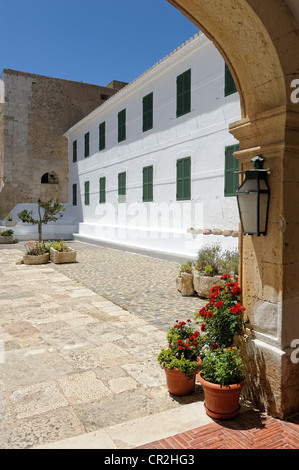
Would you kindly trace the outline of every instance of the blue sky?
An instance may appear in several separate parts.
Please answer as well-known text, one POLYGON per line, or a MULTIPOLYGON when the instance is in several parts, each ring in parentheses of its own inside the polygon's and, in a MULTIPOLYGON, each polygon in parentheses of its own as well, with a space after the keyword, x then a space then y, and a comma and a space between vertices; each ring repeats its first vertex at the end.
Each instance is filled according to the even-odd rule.
POLYGON ((198 32, 198 28, 179 11, 165 0, 0 0, 0 75, 5 68, 105 86, 112 80, 131 81, 140 75, 158 61, 198 32))

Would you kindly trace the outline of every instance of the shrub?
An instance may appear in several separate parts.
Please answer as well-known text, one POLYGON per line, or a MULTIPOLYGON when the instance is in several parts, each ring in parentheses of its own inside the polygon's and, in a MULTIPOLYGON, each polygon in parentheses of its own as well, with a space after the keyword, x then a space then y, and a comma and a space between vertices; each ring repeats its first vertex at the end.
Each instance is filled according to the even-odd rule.
POLYGON ((191 378, 198 366, 197 359, 200 356, 202 344, 202 338, 198 331, 194 331, 194 329, 191 325, 191 321, 187 319, 187 322, 179 322, 168 331, 167 338, 169 344, 168 349, 162 349, 158 357, 158 361, 163 369, 164 368, 169 370, 177 368, 184 373, 187 378, 191 378))
POLYGON ((193 262, 189 260, 185 263, 183 263, 181 264, 179 273, 178 277, 181 277, 181 274, 185 272, 186 273, 192 273, 193 266, 193 262))
POLYGON ((0 235, 3 236, 9 236, 13 235, 14 231, 10 229, 6 230, 2 232, 0 232, 0 235))
POLYGON ((243 320, 243 313, 245 309, 239 302, 238 298, 241 294, 241 290, 237 280, 232 280, 230 275, 226 274, 221 277, 223 283, 212 288, 209 302, 195 314, 195 318, 201 319, 201 330, 205 335, 205 341, 211 348, 216 347, 222 348, 232 346, 236 335, 241 335, 245 325, 249 322, 243 320))
POLYGON ((242 382, 245 377, 243 361, 239 349, 236 347, 228 347, 228 348, 209 350, 206 354, 202 361, 201 372, 203 379, 214 384, 225 385, 238 384, 242 382))

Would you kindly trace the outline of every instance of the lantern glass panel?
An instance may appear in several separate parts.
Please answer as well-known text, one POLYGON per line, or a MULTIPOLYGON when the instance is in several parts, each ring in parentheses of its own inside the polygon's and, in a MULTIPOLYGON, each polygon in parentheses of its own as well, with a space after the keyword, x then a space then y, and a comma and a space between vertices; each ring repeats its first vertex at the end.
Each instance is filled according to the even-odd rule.
POLYGON ((257 193, 247 193, 243 194, 238 194, 238 201, 241 220, 243 231, 245 233, 253 234, 257 232, 257 207, 258 207, 257 203, 258 195, 257 193))

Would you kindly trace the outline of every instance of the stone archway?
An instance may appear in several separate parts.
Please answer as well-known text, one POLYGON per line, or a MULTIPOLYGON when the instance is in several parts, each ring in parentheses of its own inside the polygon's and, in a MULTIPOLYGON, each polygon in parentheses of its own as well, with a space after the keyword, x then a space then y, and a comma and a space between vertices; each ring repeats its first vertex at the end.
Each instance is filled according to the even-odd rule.
POLYGON ((268 233, 266 237, 244 236, 240 237, 241 265, 241 280, 243 292, 243 302, 247 309, 253 329, 252 339, 247 343, 247 350, 252 359, 250 363, 251 373, 248 397, 259 406, 263 406, 269 414, 282 418, 299 411, 299 364, 293 347, 299 347, 299 316, 298 311, 299 285, 299 104, 291 99, 294 80, 299 78, 299 4, 291 0, 192 0, 168 0, 204 32, 213 42, 228 64, 240 94, 242 113, 242 119, 230 126, 230 131, 240 143, 240 150, 234 154, 239 160, 241 169, 252 168, 250 159, 257 154, 262 155, 266 161, 265 166, 270 169, 269 181, 271 192, 268 233))

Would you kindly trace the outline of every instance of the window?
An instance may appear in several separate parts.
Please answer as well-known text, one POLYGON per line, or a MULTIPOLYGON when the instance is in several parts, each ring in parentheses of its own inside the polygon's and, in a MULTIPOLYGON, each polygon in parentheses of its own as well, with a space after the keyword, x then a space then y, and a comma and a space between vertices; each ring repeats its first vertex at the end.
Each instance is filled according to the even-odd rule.
POLYGON ((73 141, 73 162, 76 162, 77 160, 77 140, 73 141))
POLYGON ((84 136, 84 156, 85 158, 89 156, 90 153, 88 152, 90 151, 89 148, 89 140, 90 136, 88 131, 84 136))
POLYGON ((191 200, 191 157, 181 159, 177 160, 177 178, 176 185, 177 183, 176 200, 191 200))
POLYGON ((226 63, 225 66, 225 96, 227 96, 237 92, 237 89, 234 81, 230 71, 226 63))
POLYGON ((84 203, 85 205, 89 205, 90 201, 89 188, 89 181, 86 181, 84 184, 84 203))
POLYGON ((126 138, 126 109, 124 109, 118 113, 118 142, 124 141, 126 138))
POLYGON ((99 203, 101 204, 106 202, 106 177, 101 177, 99 180, 99 203))
POLYGON ((72 202, 73 206, 77 206, 77 184, 73 184, 72 187, 72 202))
POLYGON ((153 93, 149 94, 143 98, 143 132, 145 132, 148 130, 152 129, 153 125, 153 93))
POLYGON ((239 170, 239 163, 237 159, 233 155, 234 152, 239 150, 239 144, 235 145, 229 146, 225 148, 225 164, 224 187, 224 194, 226 197, 235 196, 237 190, 239 186, 239 175, 234 172, 239 170))
POLYGON ((126 172, 123 172, 118 174, 118 202, 125 202, 126 198, 126 172))
POLYGON ((49 172, 51 173, 46 173, 42 175, 41 179, 41 183, 44 184, 59 184, 59 179, 55 172, 49 172))
POLYGON ((153 201, 153 166, 148 166, 143 168, 143 202, 149 202, 153 201))
POLYGON ((105 122, 102 122, 99 126, 99 149, 100 151, 104 149, 105 149, 105 122))
POLYGON ((191 110, 191 68, 185 72, 177 77, 177 105, 176 116, 178 117, 190 112, 191 110))

